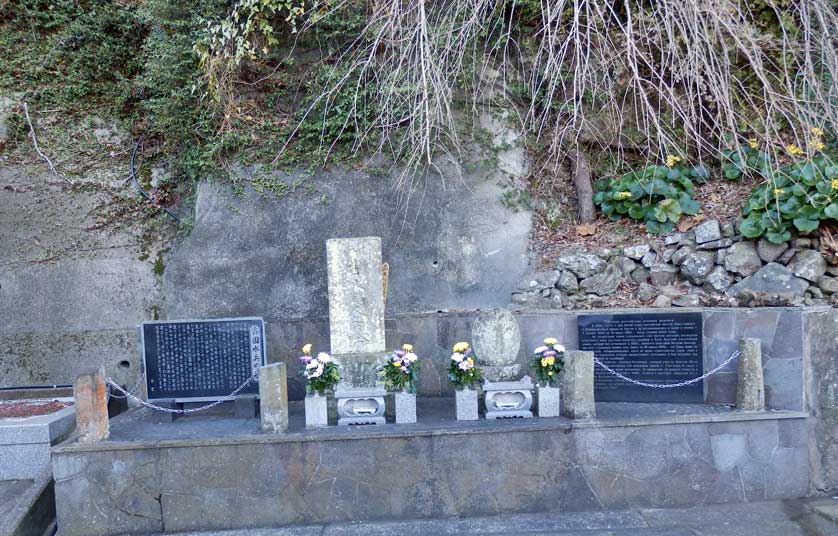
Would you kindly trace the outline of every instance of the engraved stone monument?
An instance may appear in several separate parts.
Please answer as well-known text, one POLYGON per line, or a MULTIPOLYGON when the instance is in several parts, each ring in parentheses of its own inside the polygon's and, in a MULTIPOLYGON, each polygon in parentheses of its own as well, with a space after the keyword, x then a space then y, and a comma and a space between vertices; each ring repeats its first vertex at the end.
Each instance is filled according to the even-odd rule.
POLYGON ((362 424, 384 424, 384 397, 386 393, 377 376, 378 367, 386 361, 384 321, 384 294, 382 268, 381 242, 379 237, 332 239, 327 241, 327 263, 330 327, 331 353, 341 368, 341 381, 335 392, 339 419, 337 425, 362 424))
POLYGON ((529 376, 517 380, 521 365, 515 363, 521 345, 521 336, 517 320, 509 310, 498 308, 492 308, 479 314, 472 327, 472 343, 477 360, 480 362, 484 377, 483 389, 485 394, 486 418, 490 419, 519 417, 524 418, 532 417, 531 409, 533 384, 529 376))

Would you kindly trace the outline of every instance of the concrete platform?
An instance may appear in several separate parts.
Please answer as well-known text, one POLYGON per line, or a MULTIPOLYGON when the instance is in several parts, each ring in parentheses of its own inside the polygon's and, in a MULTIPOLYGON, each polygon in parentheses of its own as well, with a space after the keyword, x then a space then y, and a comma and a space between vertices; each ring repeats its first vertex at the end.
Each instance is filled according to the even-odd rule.
POLYGON ((742 413, 725 406, 652 404, 598 404, 598 419, 577 422, 562 418, 465 422, 454 421, 453 399, 419 398, 418 424, 304 430, 301 406, 292 403, 289 434, 267 436, 258 432, 258 419, 235 419, 223 413, 182 418, 167 424, 157 423, 147 409, 132 410, 111 420, 111 438, 95 445, 80 445, 72 438, 53 449, 58 519, 62 536, 80 536, 272 527, 299 524, 420 519, 683 506, 800 497, 809 492, 806 413, 790 411, 742 413))
POLYGON ((44 471, 34 479, 7 480, 0 481, 0 536, 43 536, 45 531, 55 518, 55 512, 54 491, 52 477, 50 471, 44 471))

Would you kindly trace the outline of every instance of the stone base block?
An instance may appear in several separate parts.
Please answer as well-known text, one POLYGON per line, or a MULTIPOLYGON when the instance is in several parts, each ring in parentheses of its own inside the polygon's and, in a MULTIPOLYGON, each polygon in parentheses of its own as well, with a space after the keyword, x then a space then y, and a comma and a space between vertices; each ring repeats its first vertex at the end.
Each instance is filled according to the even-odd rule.
POLYGON ((257 397, 252 395, 241 395, 233 400, 234 412, 235 417, 240 418, 248 419, 257 417, 258 413, 257 408, 257 397))
POLYGON ((413 424, 417 422, 416 401, 416 394, 402 392, 394 393, 395 421, 398 424, 413 424))
POLYGON ((461 389, 455 391, 456 415, 457 420, 465 421, 474 420, 478 420, 478 394, 476 390, 472 389, 461 389))
POLYGON ((559 417, 561 408, 560 401, 560 387, 544 386, 537 386, 537 412, 539 417, 559 417))
POLYGON ((305 415, 306 427, 323 427, 328 426, 328 411, 327 406, 328 400, 327 396, 318 394, 306 396, 304 403, 305 403, 305 415))
POLYGON ((337 400, 338 426, 370 424, 374 425, 385 424, 385 403, 384 398, 386 391, 382 388, 377 387, 365 388, 343 388, 339 387, 335 394, 337 400))
POLYGON ((521 381, 495 382, 485 381, 483 387, 485 395, 486 419, 511 418, 533 418, 530 409, 532 405, 532 393, 533 385, 529 376, 525 376, 521 381))

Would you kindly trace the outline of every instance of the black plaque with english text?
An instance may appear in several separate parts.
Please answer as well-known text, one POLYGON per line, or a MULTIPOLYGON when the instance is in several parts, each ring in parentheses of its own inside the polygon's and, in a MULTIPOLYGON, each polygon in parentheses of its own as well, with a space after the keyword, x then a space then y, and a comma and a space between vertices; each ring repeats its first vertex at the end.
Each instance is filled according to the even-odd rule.
MULTIPOLYGON (((260 318, 233 318, 235 319, 144 322, 140 328, 148 400, 171 399, 182 401, 208 401, 220 399, 237 389, 265 363, 265 348, 264 321, 260 318)), ((258 394, 258 381, 252 381, 240 394, 258 394)))
MULTIPOLYGON (((577 317, 580 350, 592 351, 598 359, 616 371, 626 376, 646 383, 673 384, 701 376, 703 372, 702 314, 698 313, 639 313, 635 314, 609 314, 581 315, 577 317)), ((649 402, 700 403, 704 401, 702 380, 679 388, 661 389, 639 386, 625 381, 609 373, 595 363, 595 397, 597 401, 612 402, 649 402)))

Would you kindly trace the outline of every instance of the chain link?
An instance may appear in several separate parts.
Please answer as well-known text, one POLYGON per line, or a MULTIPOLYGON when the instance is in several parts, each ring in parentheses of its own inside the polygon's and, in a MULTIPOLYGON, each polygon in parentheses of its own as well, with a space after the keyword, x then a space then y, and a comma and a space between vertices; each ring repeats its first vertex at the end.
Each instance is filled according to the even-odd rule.
POLYGON ((250 377, 244 383, 231 393, 212 403, 207 405, 195 408, 181 409, 165 408, 146 401, 125 390, 110 377, 106 378, 107 383, 126 397, 143 406, 156 411, 178 414, 189 414, 207 410, 231 400, 236 396, 251 383, 258 378, 258 370, 250 377))
POLYGON ((625 376, 615 371, 603 363, 594 356, 594 362, 611 374, 625 381, 640 386, 661 389, 683 387, 701 381, 721 370, 740 355, 739 350, 732 352, 729 358, 719 365, 702 376, 678 383, 670 384, 661 384, 645 383, 625 376))

